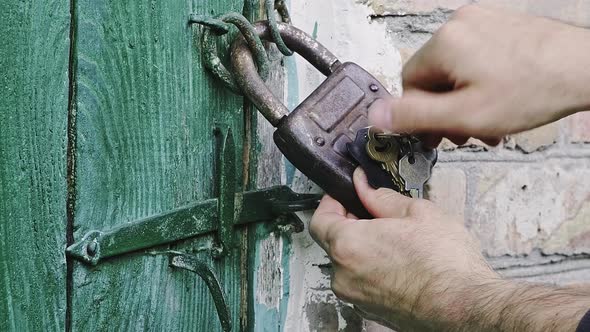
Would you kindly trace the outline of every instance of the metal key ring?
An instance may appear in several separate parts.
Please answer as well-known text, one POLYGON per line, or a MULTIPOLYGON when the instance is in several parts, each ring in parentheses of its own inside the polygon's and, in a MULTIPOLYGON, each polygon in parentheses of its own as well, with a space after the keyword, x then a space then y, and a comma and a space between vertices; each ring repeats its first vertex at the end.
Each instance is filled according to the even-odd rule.
POLYGON ((265 81, 269 75, 269 61, 263 44, 257 33, 252 25, 245 17, 238 13, 231 12, 223 15, 215 19, 206 21, 202 20, 196 21, 194 19, 200 16, 191 16, 191 22, 202 24, 209 26, 203 32, 202 38, 203 56, 203 62, 205 67, 212 72, 214 76, 221 80, 226 87, 236 94, 241 95, 242 93, 232 74, 227 69, 223 64, 217 54, 217 48, 215 38, 219 33, 224 31, 225 27, 217 22, 222 22, 232 24, 238 28, 250 49, 253 54, 260 77, 265 81), (214 26, 213 30, 210 26, 214 26))

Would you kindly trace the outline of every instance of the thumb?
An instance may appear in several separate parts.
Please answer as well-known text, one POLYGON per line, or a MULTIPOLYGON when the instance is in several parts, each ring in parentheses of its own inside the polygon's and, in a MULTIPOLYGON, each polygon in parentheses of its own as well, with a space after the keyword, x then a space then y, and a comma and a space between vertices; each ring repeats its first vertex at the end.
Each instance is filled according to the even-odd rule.
POLYGON ((384 102, 374 103, 369 110, 369 123, 382 129, 404 134, 427 133, 440 133, 442 132, 460 135, 465 134, 467 129, 465 123, 467 119, 462 113, 468 103, 466 102, 469 96, 466 90, 458 90, 442 93, 437 93, 418 90, 412 90, 405 93, 401 98, 397 98, 384 102))
POLYGON ((369 185, 365 172, 359 167, 354 171, 353 179, 357 193, 362 203, 371 215, 372 215, 376 218, 402 218, 407 216, 412 199, 401 194, 393 190, 386 188, 380 188, 376 190, 369 185))

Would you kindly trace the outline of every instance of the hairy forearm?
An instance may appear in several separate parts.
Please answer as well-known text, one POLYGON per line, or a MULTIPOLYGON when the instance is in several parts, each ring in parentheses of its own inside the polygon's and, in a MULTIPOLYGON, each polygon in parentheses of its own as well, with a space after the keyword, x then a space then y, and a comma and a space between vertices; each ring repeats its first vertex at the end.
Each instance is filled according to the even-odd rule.
MULTIPOLYGON (((433 331, 466 332, 477 331, 486 332, 541 331, 545 332, 558 331, 575 331, 581 319, 590 308, 590 291, 584 288, 568 287, 557 287, 549 285, 512 281, 498 278, 486 282, 472 283, 467 282, 463 285, 449 285, 439 289, 436 296, 431 297, 430 304, 437 303, 428 310, 420 309, 421 315, 404 316, 391 311, 386 314, 381 315, 380 323, 401 331, 433 331), (390 324, 393 320, 397 324, 390 324)), ((375 317, 366 317, 375 321, 375 317)))
POLYGON ((504 331, 575 331, 578 324, 582 317, 590 308, 590 292, 581 288, 567 287, 554 287, 547 285, 501 280, 496 280, 473 288, 468 292, 473 292, 471 308, 466 308, 467 317, 465 323, 457 329, 451 328, 453 330, 504 331))

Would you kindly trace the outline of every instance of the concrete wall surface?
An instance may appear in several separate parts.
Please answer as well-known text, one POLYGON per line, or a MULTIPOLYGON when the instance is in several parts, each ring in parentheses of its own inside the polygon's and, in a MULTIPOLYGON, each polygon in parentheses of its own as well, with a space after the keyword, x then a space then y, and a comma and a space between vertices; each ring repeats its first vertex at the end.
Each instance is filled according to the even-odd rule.
MULTIPOLYGON (((485 254, 496 269, 507 277, 561 284, 590 284, 590 144, 590 113, 581 113, 550 125, 509 137, 498 147, 490 147, 475 139, 459 147, 447 141, 440 146, 440 158, 428 189, 428 197, 453 213, 463 216, 467 227, 480 241, 485 254)), ((397 95, 401 94, 400 73, 403 64, 449 17, 458 7, 478 1, 458 0, 290 0, 294 25, 313 35, 343 60, 357 62, 370 71, 397 95)), ((288 312, 285 331, 388 331, 384 327, 360 319, 348 305, 336 299, 330 288, 328 258, 305 232, 293 236, 291 250, 288 312)), ((590 0, 483 0, 479 2, 550 17, 583 26, 590 26, 590 0)), ((286 64, 285 98, 293 106, 311 92, 324 78, 300 58, 286 64)), ((292 183, 294 189, 307 190, 313 186, 296 171, 292 183)))

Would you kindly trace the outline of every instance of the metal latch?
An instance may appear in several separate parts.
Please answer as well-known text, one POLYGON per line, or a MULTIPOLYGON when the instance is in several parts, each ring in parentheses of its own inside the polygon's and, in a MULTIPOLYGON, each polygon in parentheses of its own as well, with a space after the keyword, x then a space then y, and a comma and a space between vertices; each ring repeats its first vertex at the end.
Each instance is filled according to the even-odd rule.
POLYGON ((257 222, 273 222, 291 225, 299 232, 303 229, 303 222, 296 216, 295 212, 316 208, 320 198, 319 194, 296 194, 287 186, 278 186, 260 190, 236 193, 235 158, 235 148, 231 131, 228 127, 224 133, 217 129, 217 134, 222 136, 222 144, 217 163, 218 178, 217 183, 219 196, 182 207, 105 230, 91 230, 79 241, 66 248, 67 255, 89 264, 96 265, 103 259, 139 250, 170 243, 204 234, 216 232, 216 244, 211 253, 218 259, 227 254, 229 248, 234 247, 235 227, 257 222))

